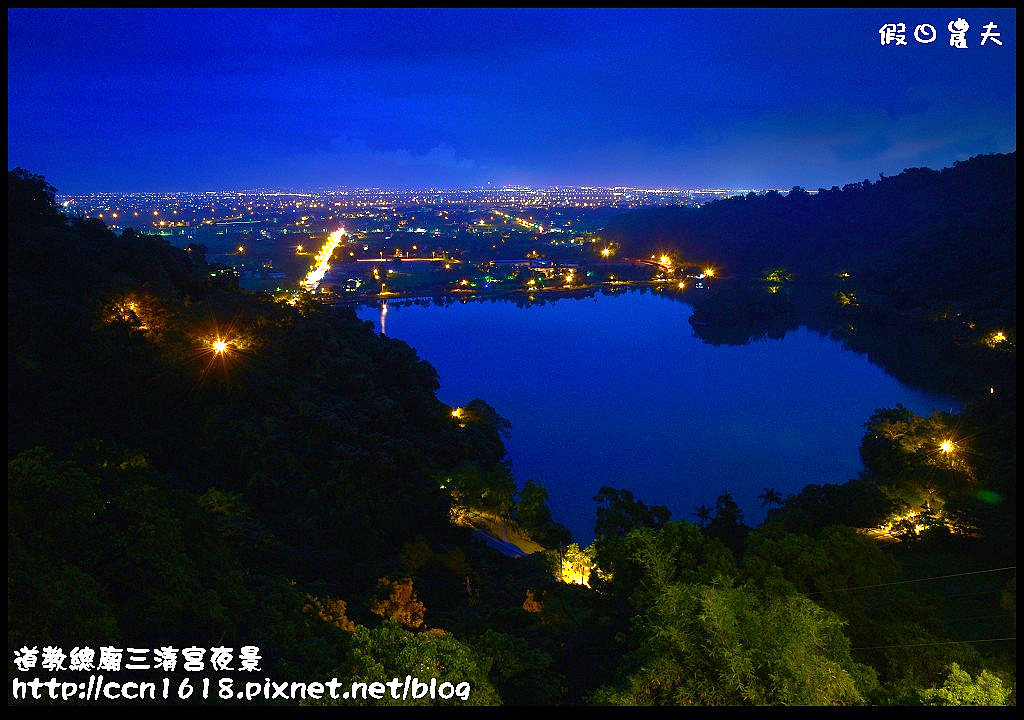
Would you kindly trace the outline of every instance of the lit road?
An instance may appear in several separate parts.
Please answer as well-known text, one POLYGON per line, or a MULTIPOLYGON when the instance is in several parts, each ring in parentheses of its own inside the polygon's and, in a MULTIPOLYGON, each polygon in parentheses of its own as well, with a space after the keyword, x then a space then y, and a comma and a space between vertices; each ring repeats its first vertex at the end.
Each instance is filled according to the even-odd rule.
POLYGON ((313 265, 306 277, 300 283, 303 288, 309 291, 314 291, 330 268, 330 260, 334 252, 341 243, 346 232, 344 228, 340 228, 330 234, 324 244, 315 256, 313 265))
POLYGON ((537 223, 496 210, 492 210, 493 214, 497 215, 505 219, 516 223, 525 228, 543 233, 544 231, 544 227, 537 223))

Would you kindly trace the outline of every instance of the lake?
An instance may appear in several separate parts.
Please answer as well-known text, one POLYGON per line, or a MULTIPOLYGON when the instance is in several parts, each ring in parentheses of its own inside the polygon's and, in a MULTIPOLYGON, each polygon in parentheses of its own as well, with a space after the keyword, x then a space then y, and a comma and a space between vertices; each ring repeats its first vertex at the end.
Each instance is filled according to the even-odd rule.
MULTIPOLYGON (((441 401, 456 407, 481 397, 512 423, 506 448, 518 484, 534 477, 548 489, 553 517, 568 527, 582 546, 592 541, 596 506, 592 498, 603 485, 628 489, 643 502, 668 506, 674 518, 695 521, 693 511, 701 503, 713 508, 718 494, 730 491, 752 526, 762 521, 765 513, 757 497, 768 486, 788 495, 811 483, 837 483, 855 477, 862 468, 858 450, 865 423, 876 409, 901 404, 918 414, 959 409, 959 401, 910 388, 838 341, 803 327, 778 340, 767 339, 740 346, 712 346, 695 337, 688 322, 692 307, 658 293, 629 292, 578 298, 521 307, 510 301, 458 302, 448 306, 388 304, 384 321, 386 335, 406 341, 439 371, 441 401)), ((358 307, 357 314, 381 329, 382 312, 379 305, 358 307)))

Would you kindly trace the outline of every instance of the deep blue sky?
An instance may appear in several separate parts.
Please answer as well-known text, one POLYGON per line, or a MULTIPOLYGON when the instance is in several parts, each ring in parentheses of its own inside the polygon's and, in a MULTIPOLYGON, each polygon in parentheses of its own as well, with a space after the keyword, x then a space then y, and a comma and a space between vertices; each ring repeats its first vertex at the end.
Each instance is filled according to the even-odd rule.
POLYGON ((8 164, 43 174, 63 192, 349 186, 444 187, 496 183, 763 187, 830 186, 922 165, 939 167, 978 153, 1015 150, 1015 11, 1006 10, 916 10, 590 10, 311 10, 8 10, 8 164), (887 21, 908 24, 908 47, 880 46, 878 28, 887 21), (950 48, 946 24, 960 15, 969 21, 968 49, 950 48), (938 40, 925 46, 914 41, 911 29, 924 21, 938 28, 938 40), (996 21, 1004 46, 979 46, 981 25, 996 21))

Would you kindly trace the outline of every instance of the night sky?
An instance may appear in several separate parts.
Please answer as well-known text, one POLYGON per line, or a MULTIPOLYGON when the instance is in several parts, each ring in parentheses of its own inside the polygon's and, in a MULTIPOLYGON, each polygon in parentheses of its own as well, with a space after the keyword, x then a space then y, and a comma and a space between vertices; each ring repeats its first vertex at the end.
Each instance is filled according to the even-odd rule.
POLYGON ((378 11, 106 10, 9 10, 8 164, 43 174, 62 192, 339 187, 343 186, 464 187, 491 183, 752 187, 828 186, 893 174, 909 166, 943 167, 978 153, 1013 151, 1015 147, 1015 11, 1006 10, 945 10, 761 11, 744 9, 675 11, 407 10, 378 11), (887 21, 907 23, 907 46, 881 46, 878 28, 887 21), (967 49, 950 48, 947 22, 962 16, 970 23, 967 49), (926 22, 938 28, 938 40, 925 46, 913 40, 913 26, 926 22), (983 24, 996 22, 1004 45, 979 45, 983 24))

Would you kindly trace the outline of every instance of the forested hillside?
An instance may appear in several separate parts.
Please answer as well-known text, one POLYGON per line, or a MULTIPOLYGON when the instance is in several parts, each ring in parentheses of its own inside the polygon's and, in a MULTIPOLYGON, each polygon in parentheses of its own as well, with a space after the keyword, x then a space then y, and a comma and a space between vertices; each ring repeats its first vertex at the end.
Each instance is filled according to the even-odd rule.
MULTIPOLYGON (((603 487, 596 497, 596 541, 589 549, 572 546, 536 482, 515 483, 505 463, 502 417, 481 399, 456 412, 436 399, 437 373, 405 343, 380 336, 351 312, 303 300, 293 304, 239 291, 232 275, 162 240, 62 216, 44 179, 17 169, 8 174, 8 646, 260 647, 264 674, 279 680, 388 680, 406 675, 470 683, 477 704, 739 704, 996 703, 1014 700, 1014 645, 975 642, 1013 629, 1015 574, 921 585, 917 578, 992 571, 1015 562, 1015 459, 1012 399, 999 395, 958 415, 918 418, 898 408, 867 417, 864 475, 841 487, 814 484, 788 499, 766 489, 769 521, 751 529, 728 492, 690 518, 672 519, 667 508, 647 505, 624 488, 603 487), (520 528, 549 548, 525 558, 504 558, 451 521, 464 512, 484 513, 520 528), (864 529, 887 526, 896 542, 883 546, 864 529), (969 623, 958 596, 971 596, 969 623)), ((735 202, 812 202, 800 197, 735 202)))
POLYGON ((881 295, 893 310, 925 313, 940 307, 976 314, 986 320, 1015 325, 1016 197, 1016 154, 979 156, 939 171, 923 168, 908 169, 898 175, 827 189, 821 188, 813 195, 796 186, 786 196, 776 192, 726 199, 695 208, 649 208, 634 210, 611 219, 606 230, 607 239, 622 244, 627 253, 639 257, 674 248, 685 258, 710 261, 731 274, 759 278, 765 269, 783 267, 793 271, 797 280, 818 280, 848 271, 868 293, 881 295))

